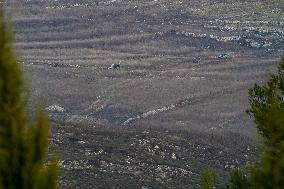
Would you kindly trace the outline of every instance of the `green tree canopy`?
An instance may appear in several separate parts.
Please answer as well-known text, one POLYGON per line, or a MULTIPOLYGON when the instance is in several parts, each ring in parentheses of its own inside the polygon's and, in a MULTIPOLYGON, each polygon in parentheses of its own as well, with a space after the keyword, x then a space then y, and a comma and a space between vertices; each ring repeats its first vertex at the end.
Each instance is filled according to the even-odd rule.
POLYGON ((11 43, 11 34, 5 21, 4 5, 0 3, 0 188, 11 189, 16 189, 57 188, 58 167, 56 158, 49 162, 46 161, 48 145, 49 122, 46 116, 42 110, 42 108, 38 108, 38 110, 34 120, 30 119, 28 114, 25 93, 25 88, 19 64, 17 59, 12 52, 11 43))
POLYGON ((215 172, 209 168, 206 168, 202 171, 201 176, 201 182, 200 189, 213 189, 216 187, 214 186, 217 178, 217 176, 215 172))
POLYGON ((243 171, 236 170, 232 172, 230 182, 225 187, 225 189, 284 189, 284 56, 281 60, 276 74, 270 74, 268 82, 266 84, 262 85, 255 84, 252 88, 249 89, 249 100, 250 106, 247 111, 253 118, 257 128, 258 133, 262 136, 264 144, 264 148, 258 164, 252 167, 252 169, 246 175, 243 171))
POLYGON ((261 86, 255 84, 249 91, 249 97, 250 107, 248 111, 253 117, 258 131, 261 136, 263 136, 265 148, 261 157, 260 163, 260 167, 256 168, 252 171, 252 180, 254 188, 261 189, 283 189, 284 187, 284 57, 283 57, 278 67, 278 72, 275 74, 271 74, 269 80, 265 85, 261 86))

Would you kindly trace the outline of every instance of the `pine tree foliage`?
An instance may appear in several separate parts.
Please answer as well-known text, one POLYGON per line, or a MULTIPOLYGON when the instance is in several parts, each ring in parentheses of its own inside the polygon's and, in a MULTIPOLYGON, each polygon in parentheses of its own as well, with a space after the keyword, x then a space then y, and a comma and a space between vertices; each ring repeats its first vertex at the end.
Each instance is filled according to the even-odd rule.
POLYGON ((257 128, 258 133, 262 136, 264 143, 264 148, 260 158, 259 164, 251 167, 251 168, 245 175, 245 172, 238 169, 234 170, 230 173, 230 179, 228 184, 223 189, 283 189, 284 187, 284 56, 281 60, 276 74, 271 74, 268 81, 265 85, 260 85, 256 84, 251 88, 249 90, 249 100, 250 106, 247 111, 253 118, 257 128))
POLYGON ((249 89, 249 97, 250 107, 248 113, 252 115, 256 124, 258 131, 265 139, 267 143, 266 144, 270 145, 269 143, 277 141, 282 140, 284 135, 284 127, 280 126, 278 122, 282 120, 277 115, 282 113, 284 109, 284 59, 283 57, 278 67, 278 74, 271 74, 269 80, 266 85, 262 86, 255 84, 253 88, 249 89), (277 116, 270 117, 272 112, 276 111, 277 116), (276 119, 271 120, 275 117, 276 119))
POLYGON ((201 187, 199 188, 204 189, 213 189, 216 187, 214 186, 217 178, 217 177, 215 172, 209 168, 206 168, 202 171, 201 176, 201 187))
POLYGON ((260 167, 256 168, 252 171, 252 182, 254 186, 253 188, 262 189, 283 189, 284 187, 284 57, 283 57, 278 67, 278 74, 271 74, 269 81, 263 86, 256 85, 249 90, 249 97, 250 107, 248 111, 253 117, 258 131, 264 139, 264 143, 265 147, 264 151, 261 157, 260 167))
POLYGON ((250 189, 252 187, 251 184, 251 180, 250 182, 249 178, 242 170, 238 169, 233 169, 230 173, 230 180, 228 184, 222 189, 250 189))
POLYGON ((3 2, 0 5, 0 188, 11 189, 18 189, 57 188, 58 167, 56 158, 54 158, 49 162, 46 161, 46 155, 48 148, 48 143, 49 123, 47 118, 41 108, 38 108, 34 121, 30 119, 27 112, 27 106, 25 97, 25 87, 18 61, 13 54, 11 46, 11 34, 5 21, 3 2))

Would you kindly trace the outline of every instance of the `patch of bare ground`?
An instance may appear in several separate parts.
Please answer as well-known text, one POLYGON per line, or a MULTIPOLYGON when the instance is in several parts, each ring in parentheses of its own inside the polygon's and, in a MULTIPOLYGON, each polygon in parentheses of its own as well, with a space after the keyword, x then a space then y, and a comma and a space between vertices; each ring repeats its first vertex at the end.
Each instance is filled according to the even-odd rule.
POLYGON ((248 158, 253 158, 256 152, 253 141, 248 137, 233 133, 229 135, 213 131, 209 132, 198 132, 194 131, 190 132, 170 131, 162 129, 124 128, 120 126, 114 127, 104 126, 72 125, 59 125, 55 124, 53 128, 52 146, 61 152, 61 158, 60 165, 62 172, 61 187, 84 188, 139 188, 143 187, 152 188, 188 188, 195 185, 199 182, 199 174, 201 169, 206 165, 215 169, 219 175, 218 186, 227 179, 226 171, 234 167, 242 165, 247 162, 248 158))

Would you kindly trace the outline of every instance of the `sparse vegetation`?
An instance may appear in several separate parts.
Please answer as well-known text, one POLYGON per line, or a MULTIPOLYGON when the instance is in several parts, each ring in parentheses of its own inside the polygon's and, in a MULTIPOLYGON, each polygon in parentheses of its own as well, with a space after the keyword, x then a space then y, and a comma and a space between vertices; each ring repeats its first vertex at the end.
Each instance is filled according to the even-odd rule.
POLYGON ((258 0, 244 1, 207 0, 203 1, 171 0, 32 0, 13 0, 6 4, 10 9, 16 7, 14 13, 16 40, 15 46, 20 47, 23 59, 22 67, 32 81, 32 102, 43 94, 46 101, 46 108, 54 125, 51 139, 52 145, 59 149, 61 155, 60 166, 62 173, 59 187, 88 188, 131 188, 135 189, 170 188, 188 188, 199 183, 201 169, 205 166, 211 167, 219 175, 215 185, 216 189, 231 178, 228 188, 245 187, 242 183, 251 183, 250 177, 234 171, 229 179, 228 172, 231 168, 244 165, 248 156, 255 162, 256 153, 254 137, 256 133, 255 127, 243 110, 248 106, 247 90, 252 84, 264 81, 267 71, 274 70, 280 54, 284 51, 283 10, 281 0, 263 1, 258 0), (106 69, 112 65, 121 61, 121 70, 106 69), (200 61, 193 62, 193 57, 200 57, 200 61))

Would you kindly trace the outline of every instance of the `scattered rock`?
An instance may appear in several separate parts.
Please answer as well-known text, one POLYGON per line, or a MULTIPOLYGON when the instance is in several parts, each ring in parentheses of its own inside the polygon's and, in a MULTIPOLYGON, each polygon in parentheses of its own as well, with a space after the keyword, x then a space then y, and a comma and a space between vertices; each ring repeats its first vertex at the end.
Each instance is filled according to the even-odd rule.
POLYGON ((172 159, 176 160, 177 158, 175 153, 172 153, 172 159))
POLYGON ((225 59, 229 58, 229 55, 225 53, 219 55, 218 54, 217 59, 225 59))
POLYGON ((64 64, 60 63, 49 63, 47 64, 51 67, 64 67, 64 64))
POLYGON ((64 108, 58 105, 52 105, 48 107, 47 106, 46 111, 53 112, 62 113, 66 110, 64 108))

